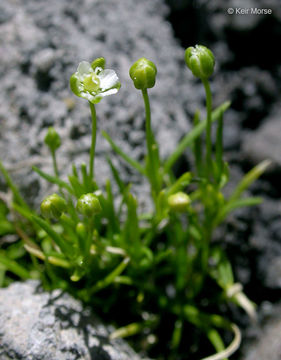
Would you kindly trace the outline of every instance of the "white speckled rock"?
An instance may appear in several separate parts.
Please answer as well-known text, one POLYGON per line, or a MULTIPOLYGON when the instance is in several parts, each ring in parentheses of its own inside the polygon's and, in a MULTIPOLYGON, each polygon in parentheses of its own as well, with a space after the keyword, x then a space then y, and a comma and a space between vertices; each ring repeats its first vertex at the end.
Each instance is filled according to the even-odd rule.
POLYGON ((255 339, 249 344, 245 348, 243 360, 281 360, 281 305, 273 305, 269 303, 263 304, 261 312, 263 313, 264 319, 263 324, 257 325, 247 332, 252 332, 252 336, 255 339))
POLYGON ((0 289, 0 360, 17 360, 21 359, 30 360, 133 360, 140 360, 139 356, 122 340, 109 341, 109 333, 113 329, 103 325, 88 309, 84 309, 81 303, 60 290, 56 290, 51 293, 44 292, 37 281, 29 281, 25 283, 14 283, 7 288, 0 289))

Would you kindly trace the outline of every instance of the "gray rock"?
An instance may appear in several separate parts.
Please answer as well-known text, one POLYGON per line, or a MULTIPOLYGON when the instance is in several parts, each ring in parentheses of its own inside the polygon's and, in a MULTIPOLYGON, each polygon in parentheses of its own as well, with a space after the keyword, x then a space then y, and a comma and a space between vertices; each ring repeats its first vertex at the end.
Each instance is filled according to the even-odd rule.
MULTIPOLYGON (((70 91, 68 83, 70 75, 75 72, 79 62, 83 60, 91 61, 97 57, 105 56, 109 68, 114 68, 123 84, 117 95, 106 98, 97 106, 98 128, 107 131, 121 147, 125 151, 138 160, 143 160, 145 152, 144 119, 144 109, 141 93, 134 88, 128 72, 131 65, 140 57, 147 57, 156 63, 158 70, 156 86, 151 91, 152 124, 159 142, 162 156, 167 157, 180 139, 190 128, 190 120, 186 114, 187 107, 191 113, 201 100, 197 90, 198 85, 184 64, 184 52, 174 40, 171 27, 164 19, 167 13, 163 0, 148 1, 126 0, 119 1, 107 0, 56 1, 30 0, 25 1, 1 2, 0 41, 2 48, 0 71, 1 78, 0 101, 2 105, 0 111, 1 132, 0 137, 0 148, 1 158, 30 202, 38 204, 50 189, 47 184, 30 171, 30 164, 39 165, 45 172, 52 173, 51 160, 43 141, 47 126, 54 125, 62 139, 62 146, 57 153, 60 171, 65 176, 70 173, 72 160, 77 164, 88 161, 88 153, 90 145, 90 111, 86 101, 75 97, 70 91)), ((104 157, 112 152, 106 141, 98 134, 97 144, 96 177, 101 186, 111 173, 104 157)), ((137 185, 133 191, 143 194, 144 202, 148 199, 148 184, 137 173, 129 171, 121 160, 119 165, 124 181, 131 181, 137 185)))
POLYGON ((280 339, 281 329, 281 308, 280 304, 273 307, 270 303, 264 303, 260 312, 263 313, 264 320, 260 324, 256 324, 251 330, 248 330, 249 336, 252 332, 252 340, 250 344, 247 343, 244 347, 244 351, 243 360, 280 360, 281 356, 281 343, 280 339))
POLYGON ((272 114, 268 117, 264 123, 254 134, 250 132, 244 136, 242 147, 242 150, 246 159, 254 163, 257 163, 265 159, 270 159, 273 163, 272 169, 280 170, 281 166, 281 156, 280 137, 281 127, 280 118, 281 114, 280 109, 275 109, 272 114))
POLYGON ((14 283, 7 288, 0 289, 0 356, 1 360, 23 359, 28 360, 48 360, 52 359, 61 360, 139 360, 140 358, 122 339, 109 341, 109 335, 113 328, 104 325, 87 309, 83 308, 82 304, 60 290, 56 290, 50 293, 44 292, 37 281, 29 281, 25 283, 14 283))

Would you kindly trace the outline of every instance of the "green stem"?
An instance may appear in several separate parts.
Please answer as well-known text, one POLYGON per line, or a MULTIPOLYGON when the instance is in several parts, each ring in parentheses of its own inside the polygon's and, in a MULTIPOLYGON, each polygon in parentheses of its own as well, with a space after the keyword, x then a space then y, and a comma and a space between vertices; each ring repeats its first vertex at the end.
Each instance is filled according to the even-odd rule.
POLYGON ((21 196, 17 187, 13 182, 8 172, 0 160, 0 173, 1 171, 3 175, 8 187, 10 188, 13 194, 14 198, 14 199, 17 203, 19 205, 24 209, 30 211, 29 207, 26 203, 21 196))
POLYGON ((159 190, 158 173, 158 150, 157 146, 151 127, 151 115, 150 104, 147 89, 143 89, 142 92, 144 102, 145 106, 146 122, 146 140, 148 156, 148 177, 150 180, 152 189, 152 193, 157 194, 159 190))
POLYGON ((94 222, 94 217, 90 218, 92 219, 87 219, 87 237, 85 240, 85 251, 84 256, 86 260, 89 256, 93 238, 94 222))
POLYGON ((223 115, 222 111, 219 117, 217 130, 216 143, 216 160, 218 172, 218 176, 217 180, 219 184, 221 178, 223 167, 223 115))
POLYGON ((206 137, 206 159, 207 175, 209 179, 210 179, 212 167, 211 166, 212 162, 211 161, 212 144, 211 139, 211 134, 212 118, 211 120, 212 114, 212 96, 209 82, 207 79, 203 79, 205 80, 202 80, 205 90, 206 94, 206 98, 207 116, 206 137))
POLYGON ((92 129, 91 144, 90 153, 89 172, 89 178, 92 180, 94 176, 94 162, 95 152, 96 140, 97 122, 96 114, 95 105, 90 102, 89 103, 91 112, 92 122, 92 129))
POLYGON ((54 150, 51 150, 51 153, 53 164, 54 173, 56 177, 59 177, 58 167, 57 166, 56 155, 54 150))
MULTIPOLYGON (((198 136, 194 141, 194 147, 195 161, 197 173, 197 174, 200 178, 202 175, 202 141, 200 136, 198 136)), ((195 115, 194 116, 194 128, 199 125, 200 121, 199 115, 199 111, 196 111, 195 115)))

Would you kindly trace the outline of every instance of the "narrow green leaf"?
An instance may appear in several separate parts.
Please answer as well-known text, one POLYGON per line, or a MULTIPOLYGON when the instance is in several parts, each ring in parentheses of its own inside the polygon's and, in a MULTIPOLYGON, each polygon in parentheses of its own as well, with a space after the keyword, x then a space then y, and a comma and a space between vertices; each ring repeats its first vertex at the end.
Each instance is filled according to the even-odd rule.
POLYGON ((46 221, 37 216, 33 215, 32 214, 31 218, 34 222, 38 224, 53 240, 58 246, 65 255, 71 256, 73 254, 72 247, 68 245, 66 241, 49 225, 46 221))
POLYGON ((217 225, 221 223, 227 216, 230 212, 242 207, 253 206, 260 204, 263 200, 259 197, 249 197, 247 198, 235 200, 230 200, 223 206, 214 222, 217 225))
POLYGON ((75 193, 73 194, 77 197, 75 198, 79 198, 85 193, 84 188, 80 183, 77 177, 72 175, 69 175, 68 178, 71 185, 72 186, 71 193, 75 193))
POLYGON ((212 326, 225 329, 230 329, 230 322, 221 316, 216 314, 210 314, 203 312, 194 306, 192 305, 186 305, 183 307, 183 311, 182 315, 186 318, 185 319, 199 328, 204 329, 206 329, 212 326))
POLYGON ((212 263, 214 265, 209 267, 209 273, 211 277, 215 280, 222 289, 226 291, 229 287, 230 286, 232 286, 234 282, 234 278, 232 268, 230 263, 226 255, 223 250, 219 247, 218 246, 214 248, 213 248, 211 253, 212 263))
MULTIPOLYGON (((203 132, 207 125, 207 119, 205 119, 205 120, 201 122, 194 128, 188 133, 185 136, 180 142, 175 150, 169 157, 165 162, 164 167, 164 173, 168 173, 171 168, 184 151, 187 147, 191 145, 198 136, 203 132)), ((219 118, 220 114, 225 112, 229 107, 230 106, 230 102, 225 102, 220 106, 215 109, 212 113, 212 122, 217 121, 219 118)))
POLYGON ((183 190, 183 188, 189 185, 192 179, 192 175, 190 172, 186 172, 175 181, 175 182, 171 187, 166 190, 166 195, 169 196, 179 191, 183 190))
POLYGON ((137 208, 137 201, 133 195, 129 193, 126 199, 127 209, 127 218, 124 227, 123 233, 123 237, 125 244, 123 245, 127 247, 128 248, 132 248, 132 246, 134 251, 136 254, 138 248, 140 244, 139 221, 138 222, 137 208))
POLYGON ((179 347, 182 337, 183 326, 183 322, 182 319, 177 319, 175 322, 172 338, 171 342, 171 346, 173 350, 177 349, 179 347))
POLYGON ((118 233, 120 232, 120 228, 118 219, 116 216, 114 205, 114 200, 113 196, 112 191, 110 180, 107 180, 106 183, 106 190, 107 196, 106 200, 107 210, 107 216, 109 221, 109 225, 108 228, 111 228, 113 232, 114 233, 118 233))
POLYGON ((125 183, 122 180, 117 169, 114 165, 109 157, 107 156, 106 158, 109 165, 111 169, 112 174, 118 186, 120 193, 123 194, 126 187, 125 183))
POLYGON ((72 165, 72 172, 73 176, 74 176, 78 179, 79 178, 78 174, 77 169, 74 163, 72 165))
POLYGON ((12 223, 5 219, 1 220, 0 221, 0 236, 7 234, 10 234, 15 232, 15 231, 14 227, 12 223))
POLYGON ((15 200, 18 204, 27 209, 29 209, 28 205, 26 203, 21 196, 17 187, 14 183, 11 178, 1 161, 0 159, 0 171, 1 171, 8 186, 11 190, 13 194, 15 200))
POLYGON ((132 336, 141 332, 145 326, 146 324, 146 322, 142 322, 144 323, 132 323, 123 327, 121 327, 117 329, 112 333, 110 335, 110 339, 112 340, 118 338, 123 338, 127 337, 132 336))
POLYGON ((85 193, 91 192, 92 191, 91 186, 90 180, 88 175, 87 172, 87 167, 85 163, 82 163, 81 166, 81 170, 83 185, 85 193))
POLYGON ((140 164, 122 151, 121 149, 111 138, 105 131, 102 131, 102 134, 109 143, 114 151, 120 156, 129 164, 139 172, 144 175, 146 175, 145 169, 143 168, 141 164, 140 164))
POLYGON ((10 259, 2 252, 1 251, 0 258, 0 264, 1 264, 9 271, 20 277, 21 279, 26 280, 30 278, 31 277, 29 272, 15 261, 10 259))
POLYGON ((114 282, 115 278, 121 274, 124 271, 128 264, 130 260, 127 256, 112 272, 103 279, 97 282, 95 286, 90 289, 89 288, 89 293, 93 294, 108 286, 113 282, 114 282))
MULTIPOLYGON (((225 350, 225 347, 222 339, 220 335, 217 330, 213 329, 215 328, 211 328, 207 330, 207 336, 209 340, 212 344, 217 352, 219 352, 225 350)), ((223 360, 227 360, 225 357, 223 360)))
POLYGON ((12 208, 18 212, 20 214, 27 219, 31 221, 31 218, 34 213, 30 210, 27 208, 20 206, 22 205, 17 205, 19 204, 13 202, 12 204, 12 208))
POLYGON ((114 279, 114 283, 122 284, 127 285, 134 285, 134 281, 129 277, 128 276, 124 276, 120 275, 122 276, 118 276, 114 279))
POLYGON ((65 188, 69 193, 73 194, 73 192, 71 188, 67 183, 55 176, 50 175, 44 172, 38 168, 34 166, 31 168, 43 178, 49 182, 55 184, 56 184, 60 187, 65 188))
POLYGON ((271 161, 269 160, 264 160, 252 169, 245 175, 237 186, 230 198, 229 201, 231 202, 238 199, 242 194, 245 190, 247 190, 252 183, 262 175, 271 163, 271 161))

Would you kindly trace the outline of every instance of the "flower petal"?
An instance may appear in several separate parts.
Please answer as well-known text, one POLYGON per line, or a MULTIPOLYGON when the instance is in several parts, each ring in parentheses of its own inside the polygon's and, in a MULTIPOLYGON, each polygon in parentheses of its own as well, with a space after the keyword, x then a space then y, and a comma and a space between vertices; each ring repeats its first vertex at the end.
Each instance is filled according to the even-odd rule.
POLYGON ((77 74, 78 76, 83 78, 83 77, 91 72, 93 72, 93 68, 92 70, 90 63, 86 61, 81 61, 83 62, 80 62, 78 67, 77 70, 77 74))
POLYGON ((100 85, 101 91, 104 91, 112 88, 115 87, 119 89, 120 85, 118 77, 115 72, 116 71, 109 69, 108 69, 101 71, 98 75, 98 76, 100 80, 100 85))
POLYGON ((89 101, 93 102, 93 101, 95 98, 95 96, 87 92, 84 92, 84 91, 80 93, 80 96, 85 99, 89 101))
POLYGON ((115 94, 117 93, 119 88, 114 88, 112 89, 107 90, 103 92, 101 92, 97 95, 103 97, 110 95, 115 94))

